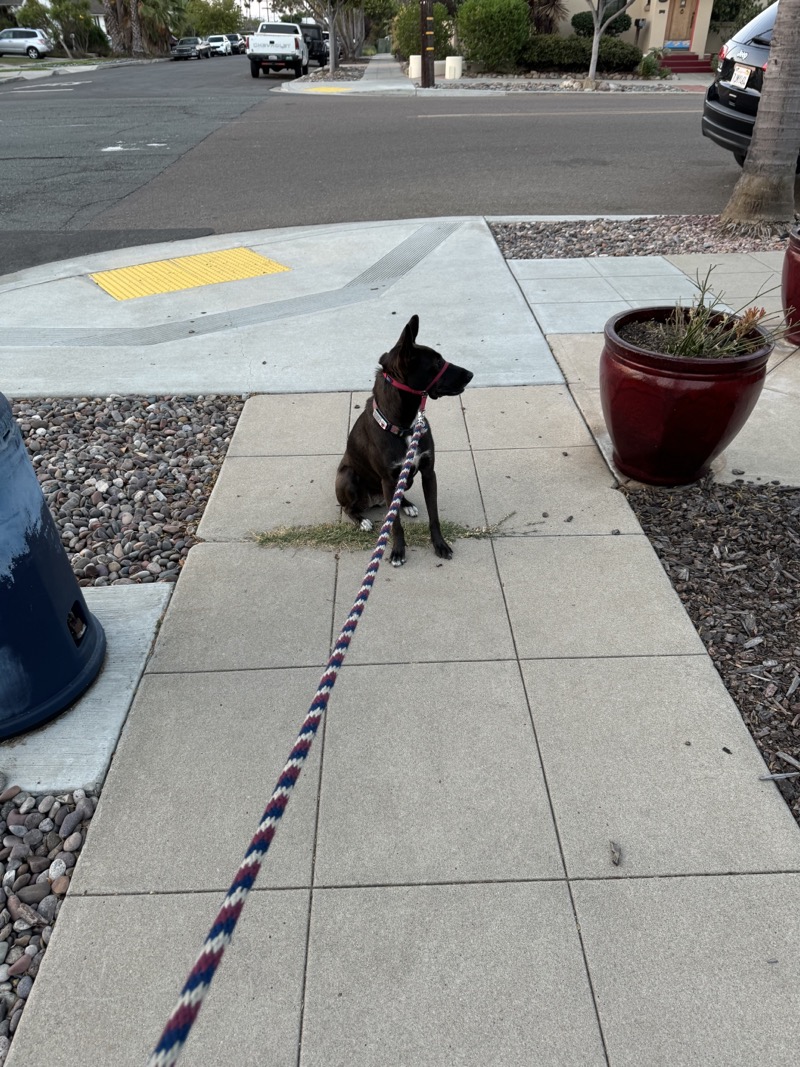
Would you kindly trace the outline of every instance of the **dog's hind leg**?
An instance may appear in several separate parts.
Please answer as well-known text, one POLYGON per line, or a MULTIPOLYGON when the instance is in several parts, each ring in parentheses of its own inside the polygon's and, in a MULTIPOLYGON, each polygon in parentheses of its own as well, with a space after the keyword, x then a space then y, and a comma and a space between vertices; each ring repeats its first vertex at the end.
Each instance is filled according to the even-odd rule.
POLYGON ((345 466, 340 466, 336 476, 335 489, 337 499, 347 517, 363 530, 368 531, 373 530, 373 522, 363 515, 362 509, 369 504, 365 499, 358 476, 352 468, 345 466))

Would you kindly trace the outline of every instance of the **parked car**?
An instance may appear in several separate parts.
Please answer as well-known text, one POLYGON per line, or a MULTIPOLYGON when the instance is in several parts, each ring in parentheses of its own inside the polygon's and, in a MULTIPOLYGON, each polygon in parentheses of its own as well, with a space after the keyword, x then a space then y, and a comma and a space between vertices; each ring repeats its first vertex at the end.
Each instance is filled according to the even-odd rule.
POLYGON ((0 55, 26 55, 32 59, 37 59, 52 53, 54 45, 44 30, 32 28, 11 28, 0 31, 0 55))
POLYGON ((196 58, 199 59, 210 58, 211 52, 211 47, 205 39, 196 36, 194 37, 185 37, 180 39, 175 47, 171 51, 171 59, 175 60, 196 58))
POLYGON ((309 59, 314 61, 321 67, 326 65, 328 61, 328 46, 323 35, 322 27, 312 22, 303 21, 300 25, 306 45, 308 49, 309 59))
POLYGON ((262 22, 255 34, 248 36, 246 53, 250 61, 251 74, 252 78, 258 78, 261 72, 293 70, 296 78, 308 74, 309 66, 308 48, 299 25, 295 23, 276 23, 262 22))
POLYGON ((778 1, 760 12, 725 44, 719 52, 717 74, 706 95, 702 119, 702 134, 731 152, 738 163, 743 166, 749 148, 761 94, 764 73, 768 60, 778 1))
POLYGON ((232 53, 235 54, 243 54, 246 50, 246 43, 245 39, 241 34, 235 33, 230 33, 225 35, 231 43, 232 53))

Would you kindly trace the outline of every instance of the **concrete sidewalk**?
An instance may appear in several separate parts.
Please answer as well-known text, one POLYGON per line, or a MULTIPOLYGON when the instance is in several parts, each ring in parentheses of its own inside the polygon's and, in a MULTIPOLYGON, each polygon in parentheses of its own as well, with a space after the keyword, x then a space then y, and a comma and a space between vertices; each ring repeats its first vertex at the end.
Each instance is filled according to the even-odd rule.
MULTIPOLYGON (((141 1065, 163 1025, 260 816, 363 575, 369 554, 259 548, 253 531, 339 518, 331 484, 349 426, 363 406, 376 363, 413 312, 421 315, 420 339, 476 372, 465 396, 430 403, 443 517, 474 527, 504 522, 498 537, 457 541, 451 563, 414 548, 403 570, 382 567, 314 750, 180 1063, 343 1065, 767 1065, 795 1051, 800 1035, 794 990, 800 978, 800 832, 773 783, 758 781, 765 765, 608 465, 595 385, 603 323, 615 309, 691 297, 691 277, 713 260, 730 304, 744 303, 777 274, 781 254, 505 262, 483 218, 405 221, 252 233, 93 256, 0 278, 0 376, 13 396, 227 391, 258 393, 248 400, 186 566, 180 576, 121 738, 74 879, 8 1057, 8 1067, 141 1065), (89 277, 107 269, 244 245, 288 269, 256 278, 117 302, 89 277)), ((781 349, 751 422, 717 466, 718 476, 796 480, 800 357, 781 349)))

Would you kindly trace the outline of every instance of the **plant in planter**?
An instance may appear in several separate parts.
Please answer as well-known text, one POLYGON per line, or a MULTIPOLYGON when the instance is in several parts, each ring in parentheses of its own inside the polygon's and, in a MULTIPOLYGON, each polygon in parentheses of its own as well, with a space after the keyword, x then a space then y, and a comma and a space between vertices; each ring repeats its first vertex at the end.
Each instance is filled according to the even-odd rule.
POLYGON ((605 325, 605 342, 600 363, 600 391, 604 418, 612 441, 614 463, 621 472, 644 483, 678 486, 696 481, 707 472, 712 461, 730 444, 753 410, 764 383, 767 362, 777 339, 787 333, 786 325, 767 326, 764 308, 753 307, 733 313, 721 309, 719 297, 708 302, 710 270, 703 281, 697 280, 698 294, 691 306, 645 307, 613 315, 605 325))

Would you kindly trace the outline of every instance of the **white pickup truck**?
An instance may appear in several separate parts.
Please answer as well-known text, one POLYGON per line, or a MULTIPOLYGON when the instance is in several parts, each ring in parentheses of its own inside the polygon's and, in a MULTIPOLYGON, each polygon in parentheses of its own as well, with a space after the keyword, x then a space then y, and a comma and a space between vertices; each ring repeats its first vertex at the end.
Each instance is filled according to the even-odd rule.
POLYGON ((265 72, 292 69, 296 78, 308 73, 309 58, 308 49, 301 28, 298 24, 263 22, 255 33, 247 38, 246 53, 249 59, 252 78, 258 78, 262 70, 265 72))

